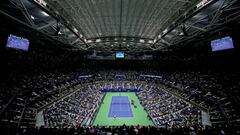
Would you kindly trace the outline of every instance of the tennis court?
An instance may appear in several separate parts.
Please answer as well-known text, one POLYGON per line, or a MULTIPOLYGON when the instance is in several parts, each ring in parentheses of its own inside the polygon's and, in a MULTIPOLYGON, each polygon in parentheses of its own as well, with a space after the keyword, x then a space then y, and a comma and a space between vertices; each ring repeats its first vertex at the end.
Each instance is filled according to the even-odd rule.
POLYGON ((106 92, 106 94, 98 111, 94 120, 93 125, 98 126, 96 125, 103 126, 107 126, 105 125, 113 126, 111 125, 117 126, 125 124, 126 125, 145 125, 143 126, 153 125, 153 122, 146 116, 148 115, 141 104, 140 103, 138 97, 137 97, 135 92, 106 92))
POLYGON ((110 107, 108 116, 111 117, 117 118, 118 117, 133 117, 133 115, 130 103, 128 97, 129 96, 112 96, 111 104, 110 107))

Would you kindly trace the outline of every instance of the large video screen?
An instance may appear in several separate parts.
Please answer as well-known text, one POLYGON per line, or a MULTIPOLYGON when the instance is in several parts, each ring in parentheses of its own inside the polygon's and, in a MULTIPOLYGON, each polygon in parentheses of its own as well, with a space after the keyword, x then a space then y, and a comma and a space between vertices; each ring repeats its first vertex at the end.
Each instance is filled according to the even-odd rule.
POLYGON ((234 48, 233 41, 231 37, 229 36, 225 37, 224 37, 220 39, 213 40, 211 41, 211 45, 212 51, 218 51, 230 49, 234 48))
POLYGON ((9 48, 13 48, 22 50, 27 51, 29 47, 29 40, 24 38, 23 38, 10 34, 7 41, 7 45, 5 45, 9 48))
POLYGON ((118 58, 123 59, 124 57, 124 52, 117 52, 116 54, 116 58, 118 58))

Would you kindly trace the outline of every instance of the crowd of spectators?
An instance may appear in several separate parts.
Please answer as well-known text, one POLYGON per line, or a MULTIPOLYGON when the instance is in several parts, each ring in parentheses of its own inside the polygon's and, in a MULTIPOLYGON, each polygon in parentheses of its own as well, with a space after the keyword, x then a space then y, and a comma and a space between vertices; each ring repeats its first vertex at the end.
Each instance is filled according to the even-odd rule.
POLYGON ((2 99, 1 109, 6 109, 10 111, 12 113, 6 113, 2 119, 5 121, 12 121, 13 123, 17 123, 21 121, 20 119, 30 119, 34 120, 35 118, 36 112, 39 108, 43 107, 63 96, 75 90, 75 87, 84 83, 90 82, 91 80, 92 79, 78 78, 82 75, 86 75, 84 74, 88 72, 65 72, 67 73, 61 72, 56 72, 43 73, 39 73, 35 75, 31 76, 23 75, 21 76, 21 80, 15 81, 13 81, 18 83, 15 85, 6 87, 6 88, 2 87, 4 91, 3 95, 7 95, 2 99), (8 108, 4 108, 8 103, 10 101, 11 97, 15 97, 15 99, 11 102, 12 106, 8 106, 8 108), (9 96, 4 92, 9 93, 14 92, 14 95, 12 94, 9 96), (20 101, 18 100, 21 99, 20 101), (22 102, 21 104, 19 103, 22 102), (17 105, 12 105, 15 104, 17 105))
POLYGON ((238 95, 239 93, 238 91, 235 96, 230 94, 234 91, 236 92, 236 88, 239 86, 239 82, 231 82, 234 75, 236 80, 236 74, 230 74, 227 76, 223 76, 220 74, 215 74, 212 72, 190 71, 192 72, 178 72, 162 73, 162 79, 158 80, 163 84, 171 87, 171 91, 185 98, 190 101, 192 101, 206 109, 210 114, 212 122, 220 123, 218 122, 228 120, 229 122, 233 121, 235 123, 240 117, 240 116, 236 107, 236 103, 239 99, 238 95), (229 98, 233 98, 236 100, 234 105, 234 100, 229 98))
MULTIPOLYGON (((140 88, 143 86, 141 80, 145 80, 139 77, 140 73, 134 72, 128 75, 128 72, 124 73, 125 72, 120 73, 116 71, 114 72, 101 72, 95 75, 94 79, 79 80, 79 76, 83 74, 80 72, 56 73, 39 74, 31 77, 26 76, 22 79, 23 83, 22 87, 16 87, 19 89, 29 89, 31 96, 27 96, 27 100, 31 103, 24 109, 25 113, 24 114, 26 118, 30 118, 34 119, 35 114, 37 109, 43 106, 47 105, 56 99, 67 94, 68 93, 75 90, 74 85, 80 84, 84 84, 90 82, 89 88, 93 89, 106 88, 125 88, 140 88), (117 78, 115 74, 125 75, 126 78, 117 78), (100 83, 92 83, 92 80, 99 82, 100 83), (123 80, 131 80, 127 82, 123 80)), ((197 109, 184 101, 178 99, 172 95, 167 93, 162 90, 148 86, 143 91, 139 93, 140 100, 142 101, 143 105, 149 113, 153 119, 157 126, 161 126, 165 124, 170 125, 174 127, 182 127, 190 125, 196 125, 197 118, 199 113, 197 109)), ((205 107, 208 105, 214 108, 211 113, 212 120, 215 117, 224 117, 220 109, 216 108, 215 104, 210 105, 214 100, 210 103, 206 102, 206 97, 218 99, 218 103, 222 100, 226 100, 226 98, 220 98, 216 96, 211 96, 210 92, 209 90, 205 96, 197 92, 205 92, 200 90, 191 88, 190 86, 182 87, 187 84, 186 78, 182 79, 183 78, 179 72, 178 77, 173 77, 178 75, 174 74, 161 74, 161 79, 154 80, 155 82, 158 81, 163 83, 177 88, 178 89, 170 89, 183 97, 188 98, 193 101, 205 107), (204 96, 201 98, 205 100, 197 100, 199 96, 204 96), (182 80, 186 83, 181 83, 181 80, 182 80)), ((58 110, 55 108, 64 108, 68 107, 67 103, 72 101, 65 101, 68 99, 63 99, 62 104, 58 103, 48 112, 58 112, 63 114, 67 112, 62 113, 62 109, 58 110)), ((15 105, 13 108, 18 111, 17 116, 12 117, 12 115, 8 116, 7 119, 11 119, 11 117, 15 119, 14 122, 19 122, 21 109, 24 108, 24 101, 18 109, 15 105)), ((237 114, 233 113, 235 110, 229 106, 231 104, 227 104, 226 107, 231 108, 225 114, 228 116, 235 116, 237 119, 237 114)), ((51 128, 58 125, 59 119, 55 121, 51 119, 48 123, 51 128)), ((66 125, 68 126, 72 124, 65 124, 72 119, 76 118, 77 116, 72 115, 65 123, 60 126, 66 125)), ((18 99, 24 99, 24 96, 18 94, 18 99)), ((83 119, 80 120, 76 123, 82 123, 83 119)), ((192 79, 188 82, 192 82, 197 79, 192 79)), ((151 84, 151 78, 147 81, 151 84)), ((182 76, 187 76, 186 73, 182 76)), ((199 86, 195 84, 194 86, 199 86)), ((61 121, 60 123, 64 123, 61 121)), ((187 77, 191 78, 190 76, 187 77)))
POLYGON ((136 81, 119 80, 118 81, 114 80, 116 81, 112 80, 112 81, 99 80, 95 82, 92 84, 88 86, 91 88, 100 90, 103 89, 113 88, 118 89, 118 88, 133 89, 141 89, 146 83, 147 82, 139 81, 134 80, 136 81))
POLYGON ((227 130, 223 130, 219 128, 209 128, 209 127, 204 129, 200 128, 199 129, 187 128, 180 128, 176 129, 172 128, 171 129, 165 128, 160 128, 148 126, 149 127, 143 126, 138 126, 140 125, 134 126, 128 126, 122 125, 124 126, 100 126, 102 127, 94 126, 80 126, 68 128, 42 128, 44 127, 38 128, 20 128, 6 127, 0 130, 6 135, 226 135, 232 135, 237 133, 235 131, 230 128, 227 130))
POLYGON ((145 86, 143 90, 137 94, 141 102, 141 103, 148 112, 150 116, 153 120, 156 125, 160 127, 166 126, 178 128, 188 127, 193 126, 197 126, 198 124, 198 120, 200 116, 200 110, 196 108, 190 104, 172 95, 161 89, 157 88, 158 87, 153 85, 149 84, 145 86))
POLYGON ((103 96, 103 93, 96 89, 90 89, 86 87, 82 87, 77 90, 77 92, 75 92, 69 96, 50 106, 44 110, 44 117, 45 123, 47 127, 61 127, 59 128, 71 127, 75 125, 80 125, 87 124, 89 125, 98 108, 103 96))
POLYGON ((166 126, 182 128, 188 126, 197 125, 199 114, 199 110, 182 100, 164 91, 157 88, 152 83, 151 87, 147 84, 142 82, 134 81, 136 82, 126 81, 96 81, 98 82, 88 84, 84 87, 78 88, 80 90, 75 93, 63 99, 58 102, 53 104, 44 110, 45 123, 47 127, 70 127, 74 125, 84 125, 87 123, 89 125, 95 114, 102 97, 104 93, 100 93, 100 89, 107 88, 136 88, 141 89, 141 92, 137 93, 142 104, 149 113, 154 122, 158 126, 166 126))
POLYGON ((79 88, 76 88, 78 92, 75 92, 69 96, 56 102, 44 109, 44 114, 45 126, 48 127, 57 127, 61 128, 70 127, 78 125, 90 125, 93 120, 96 113, 102 100, 104 93, 101 92, 100 89, 109 88, 129 88, 133 89, 136 88, 141 89, 143 86, 143 84, 138 82, 122 81, 96 81, 98 82, 91 83, 87 83, 83 86, 79 88))
MULTIPOLYGON (((31 51, 26 53, 0 53, 1 58, 6 58, 3 62, 3 67, 8 70, 1 70, 0 97, 1 121, 13 123, 17 125, 24 122, 29 123, 27 120, 32 119, 34 124, 35 115, 38 109, 48 105, 75 90, 79 84, 82 85, 86 83, 90 83, 89 87, 93 88, 106 87, 140 87, 141 80, 150 83, 160 83, 165 85, 164 89, 171 91, 187 100, 195 103, 209 111, 212 121, 217 123, 226 122, 225 125, 231 123, 239 124, 238 106, 240 101, 238 88, 240 87, 239 78, 239 73, 235 72, 229 73, 221 72, 217 73, 211 70, 200 70, 196 69, 167 71, 168 70, 161 71, 155 62, 142 61, 140 62, 122 62, 125 64, 120 64, 116 62, 90 61, 92 62, 85 61, 83 62, 76 58, 68 54, 55 54, 31 51), (147 74, 161 76, 161 79, 144 78, 140 77, 141 74, 147 74), (94 75, 93 78, 84 79, 78 77, 82 75, 94 75), (115 81, 125 81, 130 81, 130 84, 125 83, 123 84, 115 83, 115 81), (92 83, 94 81, 105 81, 105 84, 101 83, 99 85, 92 83), (135 81, 140 83, 131 83, 135 81)), ((159 88, 151 88, 149 85, 142 93, 139 93, 139 97, 145 107, 149 112, 150 115, 159 126, 167 123, 173 127, 177 123, 181 123, 177 127, 182 128, 184 124, 188 125, 195 124, 198 110, 194 107, 184 101, 179 99, 172 95, 165 92, 159 88), (172 107, 177 105, 177 109, 172 107), (184 120, 181 116, 186 116, 184 120), (153 100, 149 98, 154 97, 153 100), (160 106, 164 104, 167 106, 160 106), (192 121, 188 119, 193 118, 192 121), (150 91, 146 93, 145 91, 150 91)), ((63 108, 69 111, 73 111, 66 106, 66 103, 72 103, 73 99, 69 97, 55 104, 53 112, 63 112, 58 109, 63 108)), ((48 123, 50 127, 54 126, 56 122, 53 117, 48 123)), ((76 118, 77 116, 71 115, 71 118, 76 118)), ((79 122, 83 122, 82 118, 79 122)), ((51 117, 51 112, 48 116, 51 117)))

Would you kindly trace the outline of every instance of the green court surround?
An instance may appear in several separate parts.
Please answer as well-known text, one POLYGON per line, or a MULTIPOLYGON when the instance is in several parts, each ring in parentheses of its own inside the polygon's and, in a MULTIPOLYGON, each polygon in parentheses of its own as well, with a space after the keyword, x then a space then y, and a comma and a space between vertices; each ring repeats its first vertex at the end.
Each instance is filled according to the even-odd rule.
POLYGON ((98 113, 97 111, 97 115, 93 123, 93 125, 106 126, 106 125, 113 126, 117 126, 125 124, 126 125, 142 125, 146 126, 150 125, 153 126, 153 122, 146 116, 148 115, 147 113, 144 109, 140 103, 138 98, 134 92, 107 92, 101 104, 98 113), (109 118, 108 115, 111 102, 112 96, 128 96, 130 102, 130 104, 132 99, 137 107, 135 108, 131 103, 131 107, 133 112, 133 117, 129 118, 109 118))

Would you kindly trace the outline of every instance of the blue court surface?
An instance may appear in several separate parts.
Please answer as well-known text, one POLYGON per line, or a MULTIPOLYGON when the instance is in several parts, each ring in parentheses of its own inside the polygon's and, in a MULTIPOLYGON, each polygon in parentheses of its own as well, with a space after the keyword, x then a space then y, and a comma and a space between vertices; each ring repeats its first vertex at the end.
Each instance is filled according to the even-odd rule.
POLYGON ((128 96, 112 96, 112 98, 109 112, 108 117, 115 117, 113 118, 122 117, 133 117, 133 115, 130 103, 128 99, 128 96))

